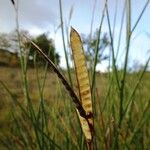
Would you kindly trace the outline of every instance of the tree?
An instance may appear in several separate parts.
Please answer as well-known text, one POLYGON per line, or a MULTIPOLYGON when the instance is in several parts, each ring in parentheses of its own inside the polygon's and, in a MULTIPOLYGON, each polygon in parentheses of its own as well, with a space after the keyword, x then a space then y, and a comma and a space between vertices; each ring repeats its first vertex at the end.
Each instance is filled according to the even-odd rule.
POLYGON ((103 34, 102 38, 98 37, 98 31, 96 31, 93 36, 92 38, 90 35, 86 37, 86 36, 83 35, 83 43, 86 47, 87 51, 86 49, 85 53, 88 64, 89 67, 93 66, 94 61, 96 52, 97 39, 100 38, 100 44, 98 46, 98 58, 97 62, 99 63, 104 60, 106 60, 110 57, 105 53, 106 48, 110 45, 110 42, 108 37, 106 33, 104 34, 103 34))
MULTIPOLYGON (((18 54, 20 53, 20 49, 19 44, 17 32, 18 31, 14 30, 9 33, 4 33, 0 34, 0 48, 5 50, 10 51, 14 53, 18 53, 18 54)), ((23 47, 23 43, 22 39, 24 38, 22 38, 25 34, 26 36, 31 38, 31 36, 28 31, 24 30, 22 30, 19 32, 20 38, 21 50, 23 47)))
MULTIPOLYGON (((53 40, 48 38, 47 34, 43 33, 45 34, 42 34, 32 39, 32 41, 40 47, 47 56, 48 54, 48 56, 51 60, 53 62, 57 65, 59 65, 60 61, 60 57, 58 53, 56 53, 54 45, 53 40)), ((26 42, 26 46, 29 50, 29 61, 32 66, 34 61, 34 56, 36 55, 37 64, 41 65, 44 64, 45 61, 42 56, 38 53, 36 53, 36 49, 33 45, 28 42, 27 44, 26 42)))
POLYGON ((0 35, 0 49, 8 50, 11 46, 11 45, 8 39, 8 35, 4 33, 3 33, 1 34, 0 35))
POLYGON ((36 53, 36 48, 29 42, 28 42, 23 38, 25 34, 28 38, 29 37, 43 50, 45 54, 49 56, 49 57, 52 61, 53 62, 57 65, 59 65, 60 61, 60 57, 58 53, 56 53, 54 44, 52 39, 48 38, 48 35, 46 34, 45 33, 33 38, 29 33, 29 32, 25 30, 21 30, 19 33, 20 37, 20 44, 19 46, 18 36, 16 30, 13 31, 7 34, 0 34, 0 49, 2 49, 7 51, 11 51, 12 53, 16 53, 19 58, 21 55, 28 61, 29 65, 32 65, 33 67, 34 61, 34 57, 36 54, 36 58, 37 64, 41 65, 45 64, 45 61, 40 54, 36 53))
POLYGON ((15 50, 14 47, 12 40, 12 36, 9 36, 12 34, 8 33, 9 34, 5 33, 1 33, 0 36, 0 65, 11 66, 16 67, 14 66, 18 66, 19 63, 18 54, 15 50))

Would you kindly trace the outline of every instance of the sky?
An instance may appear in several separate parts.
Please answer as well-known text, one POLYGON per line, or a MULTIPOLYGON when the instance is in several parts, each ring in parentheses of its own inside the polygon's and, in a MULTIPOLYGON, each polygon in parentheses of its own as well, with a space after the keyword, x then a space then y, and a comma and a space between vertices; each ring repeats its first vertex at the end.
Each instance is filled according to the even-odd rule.
MULTIPOLYGON (((59 0, 18 0, 19 4, 19 23, 20 29, 28 30, 30 34, 35 35, 40 34, 44 32, 48 32, 50 37, 50 38, 54 39, 55 43, 56 50, 61 57, 61 66, 65 67, 65 60, 62 41, 61 31, 59 27, 60 23, 59 0)), ((91 24, 93 9, 94 7, 94 14, 93 27, 92 29, 93 33, 99 26, 105 1, 106 0, 62 0, 62 9, 63 13, 64 25, 69 27, 72 26, 81 34, 88 35, 91 30, 91 24), (69 23, 69 16, 72 9, 72 15, 69 23)), ((149 56, 150 54, 148 51, 150 48, 150 21, 149 17, 150 13, 150 4, 149 4, 140 22, 134 32, 132 37, 130 50, 129 57, 129 65, 133 66, 133 62, 136 62, 140 64, 144 64, 149 56)), ((11 0, 0 0, 0 32, 10 32, 16 28, 15 17, 15 12, 11 2, 11 0)), ((108 0, 108 8, 110 16, 111 27, 113 26, 116 7, 117 9, 116 22, 115 26, 114 35, 114 46, 116 49, 118 40, 121 23, 121 18, 124 4, 124 0, 108 0)), ((132 27, 133 27, 139 15, 147 0, 132 0, 132 10, 131 23, 132 27)), ((120 52, 118 58, 118 63, 120 66, 123 65, 124 56, 125 52, 125 31, 124 27, 121 36, 122 36, 120 48, 120 52)), ((101 62, 97 67, 98 70, 105 71, 107 67, 108 63, 106 62, 101 62)), ((106 18, 105 16, 104 22, 102 28, 102 34, 109 32, 106 18)), ((67 39, 66 42, 67 45, 67 39)))

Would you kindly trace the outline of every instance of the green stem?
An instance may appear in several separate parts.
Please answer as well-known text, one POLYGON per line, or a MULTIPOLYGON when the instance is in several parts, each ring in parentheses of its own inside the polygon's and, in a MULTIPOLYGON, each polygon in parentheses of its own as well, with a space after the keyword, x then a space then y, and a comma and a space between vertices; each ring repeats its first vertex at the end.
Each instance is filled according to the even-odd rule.
POLYGON ((59 0, 59 4, 60 14, 61 28, 62 36, 63 45, 65 56, 67 67, 68 74, 70 85, 71 83, 71 87, 73 87, 73 85, 72 81, 70 68, 69 63, 67 52, 65 43, 64 30, 63 16, 62 8, 62 4, 61 0, 59 0))

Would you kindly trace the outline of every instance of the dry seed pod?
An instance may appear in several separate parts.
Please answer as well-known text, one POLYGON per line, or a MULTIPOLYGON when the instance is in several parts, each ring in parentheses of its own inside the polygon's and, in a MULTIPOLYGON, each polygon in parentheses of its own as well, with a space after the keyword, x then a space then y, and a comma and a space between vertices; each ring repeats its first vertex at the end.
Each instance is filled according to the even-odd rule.
POLYGON ((87 117, 87 119, 84 118, 79 115, 80 120, 83 132, 84 132, 85 136, 87 141, 90 142, 92 141, 93 123, 93 118, 91 94, 90 84, 89 81, 88 72, 86 64, 84 52, 81 39, 78 33, 75 29, 71 28, 70 38, 71 46, 74 62, 76 74, 79 91, 80 98, 82 106, 84 109, 86 113, 87 117))

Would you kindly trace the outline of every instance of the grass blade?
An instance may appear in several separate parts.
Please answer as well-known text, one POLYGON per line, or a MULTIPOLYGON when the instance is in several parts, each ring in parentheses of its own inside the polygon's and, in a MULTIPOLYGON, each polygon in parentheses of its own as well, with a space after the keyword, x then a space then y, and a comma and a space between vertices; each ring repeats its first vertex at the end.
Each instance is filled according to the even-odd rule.
POLYGON ((63 15, 62 7, 62 3, 61 0, 59 0, 60 17, 61 25, 62 38, 64 51, 66 62, 68 73, 68 75, 71 86, 74 85, 72 83, 71 74, 69 62, 68 57, 67 51, 65 43, 64 29, 63 15))

